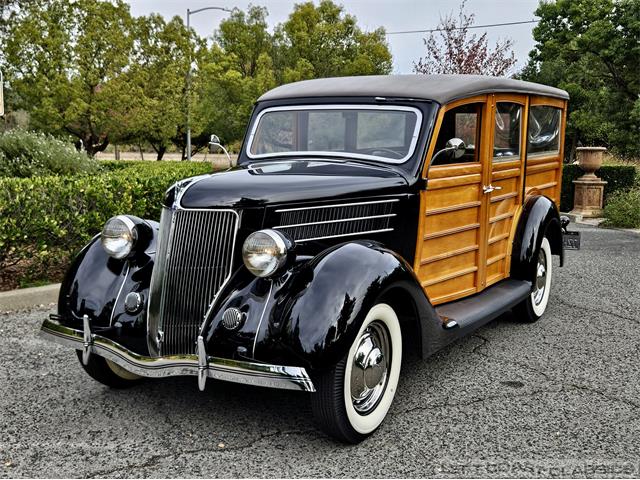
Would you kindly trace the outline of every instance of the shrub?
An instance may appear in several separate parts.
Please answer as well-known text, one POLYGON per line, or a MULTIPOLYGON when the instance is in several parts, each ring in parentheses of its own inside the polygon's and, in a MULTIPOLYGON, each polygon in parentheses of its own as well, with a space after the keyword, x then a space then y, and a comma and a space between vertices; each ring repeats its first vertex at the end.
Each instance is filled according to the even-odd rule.
POLYGON ((105 221, 112 216, 125 213, 155 220, 159 219, 162 198, 167 188, 177 180, 191 176, 211 172, 211 165, 206 163, 186 162, 141 162, 93 175, 71 176, 42 176, 30 178, 0 178, 0 288, 12 288, 25 283, 25 279, 36 281, 41 279, 60 280, 73 255, 100 231, 105 221))
MULTIPOLYGON (((616 192, 623 190, 628 190, 636 185, 639 185, 637 176, 638 174, 636 168, 631 165, 604 165, 595 174, 608 183, 605 187, 605 205, 609 201, 609 197, 616 192)), ((560 210, 563 212, 568 212, 573 209, 574 193, 574 186, 572 182, 584 173, 577 164, 563 165, 563 174, 560 210)))
POLYGON ((606 226, 625 228, 640 228, 640 187, 636 187, 629 190, 616 192, 610 195, 604 209, 604 215, 606 219, 606 226))
POLYGON ((63 175, 95 173, 100 169, 97 161, 89 157, 83 152, 78 152, 73 145, 64 142, 49 135, 21 130, 11 130, 0 135, 0 177, 30 177, 40 175, 63 175))

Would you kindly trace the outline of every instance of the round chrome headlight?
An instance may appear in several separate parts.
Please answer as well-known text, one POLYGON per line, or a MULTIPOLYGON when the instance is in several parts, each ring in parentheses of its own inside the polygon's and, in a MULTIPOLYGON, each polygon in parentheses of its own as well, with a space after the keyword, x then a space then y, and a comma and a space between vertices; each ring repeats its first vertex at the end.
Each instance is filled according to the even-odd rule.
POLYGON ((137 239, 137 233, 134 222, 126 216, 122 215, 113 217, 106 222, 101 233, 101 242, 104 249, 108 255, 117 259, 121 259, 126 257, 130 254, 137 239))
POLYGON ((244 264, 250 272, 259 277, 267 277, 273 274, 278 270, 286 263, 288 252, 288 247, 286 239, 281 233, 274 230, 267 229, 254 232, 248 236, 243 245, 242 252, 244 264))

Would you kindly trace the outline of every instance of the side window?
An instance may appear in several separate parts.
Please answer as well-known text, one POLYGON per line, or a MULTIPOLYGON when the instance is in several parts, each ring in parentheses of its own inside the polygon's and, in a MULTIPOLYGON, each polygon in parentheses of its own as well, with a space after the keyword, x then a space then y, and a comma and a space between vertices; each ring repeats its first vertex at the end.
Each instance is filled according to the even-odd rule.
POLYGON ((507 102, 499 102, 496 106, 494 137, 494 146, 493 157, 495 161, 506 160, 512 160, 520 156, 520 149, 522 106, 519 104, 507 102))
POLYGON ((555 154, 559 152, 559 142, 561 122, 561 109, 549 106, 530 106, 529 113, 527 139, 527 156, 551 154, 555 154))
POLYGON ((479 162, 479 144, 481 121, 482 103, 474 103, 461 106, 448 111, 444 114, 443 121, 438 136, 434 152, 435 153, 443 149, 448 141, 453 138, 459 138, 464 141, 466 148, 466 152, 461 158, 455 159, 452 154, 446 152, 440 155, 434 160, 433 165, 439 165, 475 162, 479 162))

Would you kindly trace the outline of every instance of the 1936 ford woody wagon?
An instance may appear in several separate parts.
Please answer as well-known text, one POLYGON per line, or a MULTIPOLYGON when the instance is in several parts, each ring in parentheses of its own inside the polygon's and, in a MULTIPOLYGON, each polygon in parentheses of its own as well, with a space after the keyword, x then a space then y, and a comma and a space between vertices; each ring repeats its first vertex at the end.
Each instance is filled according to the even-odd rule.
POLYGON ((561 90, 511 79, 461 75, 457 76, 383 76, 311 80, 278 87, 262 96, 255 107, 236 169, 182 180, 167 190, 159 223, 126 215, 114 216, 75 260, 62 284, 57 313, 43 323, 43 334, 76 349, 86 373, 110 387, 128 386, 142 377, 195 375, 202 390, 208 378, 309 392, 316 421, 326 432, 346 442, 358 442, 374 431, 386 417, 397 388, 403 353, 412 348, 424 358, 512 308, 516 319, 531 323, 545 312, 551 288, 552 254, 563 260, 562 227, 558 212, 567 93, 561 90))

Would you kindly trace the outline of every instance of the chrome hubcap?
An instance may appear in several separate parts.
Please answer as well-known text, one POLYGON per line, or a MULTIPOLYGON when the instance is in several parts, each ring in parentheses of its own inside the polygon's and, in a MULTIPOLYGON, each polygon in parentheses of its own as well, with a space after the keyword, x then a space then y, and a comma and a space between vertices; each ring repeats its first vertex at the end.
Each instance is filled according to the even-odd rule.
POLYGON ((391 349, 389 333, 383 323, 376 320, 369 325, 360 337, 351 368, 351 382, 350 386, 352 402, 355 410, 362 414, 367 414, 375 408, 385 392, 391 357, 391 349))
POLYGON ((536 276, 533 294, 533 300, 536 305, 539 305, 542 301, 544 297, 546 288, 547 266, 547 261, 546 256, 542 248, 539 253, 538 262, 536 270, 536 276))

